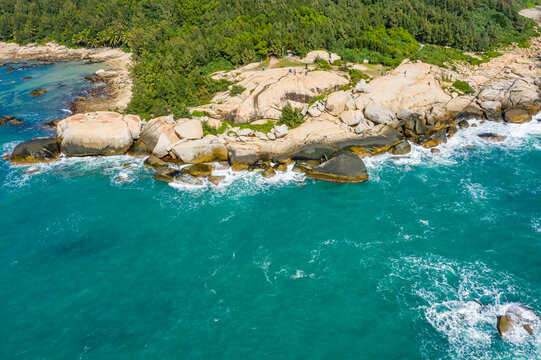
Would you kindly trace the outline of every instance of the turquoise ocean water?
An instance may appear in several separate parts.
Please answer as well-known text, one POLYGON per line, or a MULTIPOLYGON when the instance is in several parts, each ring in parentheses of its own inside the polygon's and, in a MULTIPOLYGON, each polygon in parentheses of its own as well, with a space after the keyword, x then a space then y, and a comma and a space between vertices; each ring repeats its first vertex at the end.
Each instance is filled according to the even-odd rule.
MULTIPOLYGON (((485 124, 462 131, 433 155, 418 147, 405 157, 385 156, 366 160, 371 180, 361 184, 334 184, 311 181, 288 172, 269 182, 249 172, 230 177, 224 186, 197 188, 173 186, 153 180, 153 173, 142 165, 143 160, 126 157, 60 159, 57 163, 19 168, 0 162, 0 340, 0 359, 535 359, 541 358, 541 332, 504 343, 496 332, 496 318, 514 304, 523 304, 541 312, 541 123, 536 120, 524 125, 485 124), (475 134, 492 130, 507 137, 503 143, 486 143, 475 134), (130 181, 116 182, 118 177, 126 177, 130 181), (38 173, 24 173, 37 167, 38 173)), ((81 74, 91 73, 100 66, 66 63, 9 73, 0 67, 0 115, 14 115, 26 119, 23 125, 0 127, 0 150, 9 152, 18 142, 51 133, 41 123, 63 116, 67 101, 88 87, 81 74), (28 92, 40 86, 51 90, 40 98, 29 98, 28 92), (23 82, 22 76, 34 77, 23 82)))

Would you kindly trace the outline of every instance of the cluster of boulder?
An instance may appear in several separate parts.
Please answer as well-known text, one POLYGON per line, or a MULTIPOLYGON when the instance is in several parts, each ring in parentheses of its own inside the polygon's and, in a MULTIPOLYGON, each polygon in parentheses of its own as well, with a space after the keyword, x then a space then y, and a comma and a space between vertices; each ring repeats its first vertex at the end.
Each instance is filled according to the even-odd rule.
POLYGON ((17 125, 23 123, 24 121, 23 119, 15 118, 14 116, 8 115, 6 116, 0 116, 0 126, 4 126, 8 124, 17 125))

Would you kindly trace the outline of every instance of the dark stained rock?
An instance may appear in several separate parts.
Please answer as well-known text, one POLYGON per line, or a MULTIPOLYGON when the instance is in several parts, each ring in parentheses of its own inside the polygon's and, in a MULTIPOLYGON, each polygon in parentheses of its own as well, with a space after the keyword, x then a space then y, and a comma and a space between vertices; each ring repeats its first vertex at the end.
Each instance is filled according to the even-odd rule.
POLYGON ((410 143, 406 140, 404 140, 393 146, 389 151, 390 153, 394 155, 402 155, 407 154, 411 151, 411 147, 410 143))
POLYGON ((308 171, 306 176, 316 179, 334 182, 339 182, 343 183, 347 182, 354 183, 364 181, 368 179, 368 175, 366 167, 361 158, 354 154, 347 152, 343 152, 335 157, 308 171))
POLYGON ((210 182, 215 185, 219 185, 219 183, 223 181, 225 178, 225 176, 220 176, 212 175, 208 177, 209 182, 210 182))
POLYGON ((275 176, 276 174, 276 173, 273 167, 269 167, 261 173, 264 178, 271 178, 275 176))
POLYGON ((0 126, 2 126, 6 125, 11 121, 15 119, 13 116, 0 116, 0 126))
POLYGON ((455 118, 455 120, 457 123, 462 120, 480 119, 484 118, 484 112, 477 104, 473 103, 469 105, 460 112, 455 118))
POLYGON ((506 122, 517 123, 521 123, 530 121, 532 117, 530 113, 528 111, 521 109, 510 109, 512 110, 508 110, 504 113, 504 117, 506 122))
POLYGON ((279 163, 274 166, 274 170, 276 171, 285 172, 287 171, 287 167, 288 165, 283 163, 279 163))
POLYGON ((196 164, 188 166, 182 169, 181 171, 183 174, 187 174, 198 177, 207 177, 211 175, 212 173, 212 166, 213 165, 201 163, 203 164, 196 164))
POLYGON ((429 139, 429 140, 424 141, 421 145, 425 148, 427 149, 435 147, 439 145, 440 144, 437 140, 433 139, 429 139))
POLYGON ((9 72, 14 71, 12 70, 16 70, 11 66, 7 66, 6 70, 9 72))
POLYGON ((60 153, 60 148, 55 138, 37 138, 18 144, 13 151, 11 157, 11 162, 18 164, 26 164, 50 162, 56 160, 60 153))
POLYGON ((400 140, 393 139, 383 136, 369 136, 369 137, 340 141, 334 144, 344 150, 351 151, 361 156, 368 155, 373 155, 386 152, 393 146, 397 144, 400 140))
POLYGON ((155 179, 166 182, 172 182, 176 179, 180 177, 182 174, 180 170, 168 167, 158 167, 155 174, 155 179))
POLYGON ((152 153, 147 147, 141 140, 136 140, 130 149, 128 150, 127 155, 135 157, 139 157, 148 156, 152 153))
POLYGON ((295 151, 288 156, 293 160, 327 160, 335 156, 335 155, 341 150, 328 144, 308 144, 295 151))
POLYGON ((469 127, 469 124, 467 120, 464 119, 459 121, 458 120, 457 124, 460 129, 464 129, 469 127))
POLYGON ((30 92, 30 96, 36 97, 47 93, 47 90, 43 88, 39 88, 30 92))
POLYGON ((22 119, 16 119, 18 118, 14 119, 11 122, 12 125, 18 125, 24 123, 24 120, 22 119))
POLYGON ((168 167, 168 164, 164 161, 157 157, 153 155, 151 155, 145 160, 144 164, 147 168, 148 167, 156 169, 167 167, 168 167))
POLYGON ((479 137, 485 140, 493 142, 501 142, 505 140, 507 138, 504 136, 502 136, 495 133, 482 133, 477 135, 479 136, 479 137))
POLYGON ((431 153, 436 154, 440 153, 441 152, 440 149, 435 148, 431 148, 431 153))

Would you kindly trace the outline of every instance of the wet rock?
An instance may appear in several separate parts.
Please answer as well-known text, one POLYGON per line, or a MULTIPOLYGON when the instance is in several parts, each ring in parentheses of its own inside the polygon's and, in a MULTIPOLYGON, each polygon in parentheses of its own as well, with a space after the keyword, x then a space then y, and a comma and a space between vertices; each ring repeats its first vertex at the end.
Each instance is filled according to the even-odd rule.
POLYGON ((288 168, 287 164, 283 163, 278 163, 280 164, 276 164, 274 168, 275 171, 286 172, 287 172, 287 166, 288 168))
POLYGON ((131 148, 128 150, 127 155, 135 157, 142 157, 151 155, 151 152, 145 144, 144 144, 140 139, 135 141, 131 148))
POLYGON ((393 138, 392 139, 384 136, 371 136, 363 138, 354 139, 337 142, 334 144, 344 150, 350 151, 362 156, 369 155, 375 155, 387 152, 391 147, 397 144, 400 140, 393 138))
POLYGON ((22 119, 13 119, 11 122, 12 125, 18 125, 24 123, 24 120, 22 119))
POLYGON ((479 137, 485 140, 493 142, 501 142, 505 140, 507 138, 504 136, 502 136, 495 133, 482 133, 477 135, 479 136, 479 137))
POLYGON ((187 174, 198 177, 206 177, 211 175, 212 173, 212 165, 208 164, 196 164, 185 167, 181 170, 183 174, 187 174))
POLYGON ((56 160, 60 154, 60 150, 57 142, 55 138, 37 138, 18 144, 13 151, 11 157, 11 162, 17 164, 26 164, 50 162, 56 160))
POLYGON ((157 180, 167 182, 172 182, 176 179, 180 177, 182 174, 180 170, 168 167, 158 167, 156 171, 154 178, 157 180))
POLYGON ((149 167, 155 169, 166 167, 168 167, 168 164, 164 161, 157 157, 153 155, 151 155, 145 160, 144 165, 144 166, 149 167))
POLYGON ((430 151, 432 152, 430 153, 437 154, 441 152, 441 150, 436 148, 432 148, 430 151))
POLYGON ((390 153, 394 155, 402 155, 407 154, 411 151, 411 147, 410 143, 406 140, 403 140, 389 150, 390 153))
POLYGON ((221 176, 211 175, 208 177, 208 181, 217 186, 218 185, 225 179, 225 176, 221 176))
POLYGON ((255 151, 247 149, 237 148, 231 148, 229 151, 229 158, 232 164, 246 165, 246 169, 250 165, 256 164, 259 160, 259 157, 255 151))
POLYGON ((0 116, 0 126, 2 126, 6 125, 10 122, 15 119, 13 116, 0 116))
POLYGON ((38 88, 30 92, 30 96, 37 97, 47 93, 47 90, 43 88, 38 88))
POLYGON ((421 144, 423 147, 427 149, 435 147, 439 145, 440 144, 439 141, 438 141, 434 139, 431 139, 426 141, 421 144))
POLYGON ((24 171, 24 174, 34 174, 39 172, 39 169, 35 168, 34 168, 24 171))
POLYGON ((273 167, 269 167, 263 171, 262 174, 263 177, 269 179, 269 178, 273 178, 276 174, 276 173, 273 167))
POLYGON ((33 78, 30 76, 26 76, 28 77, 23 77, 23 80, 28 80, 33 78))
POLYGON ((464 129, 469 127, 469 124, 467 120, 461 120, 457 122, 457 124, 460 129, 464 129))
POLYGON ((520 123, 527 122, 531 120, 531 115, 528 111, 521 109, 510 109, 512 110, 507 110, 504 114, 504 118, 506 122, 515 123, 520 123))
POLYGON ((497 328, 500 335, 503 339, 505 339, 514 334, 520 333, 533 335, 533 329, 540 326, 541 318, 531 309, 524 306, 516 305, 512 305, 507 310, 504 315, 498 316, 497 321, 497 328))
POLYGON ((305 173, 307 176, 316 179, 333 182, 339 182, 343 183, 346 182, 355 183, 364 181, 368 179, 368 175, 366 167, 363 161, 356 155, 348 152, 344 152, 305 173))

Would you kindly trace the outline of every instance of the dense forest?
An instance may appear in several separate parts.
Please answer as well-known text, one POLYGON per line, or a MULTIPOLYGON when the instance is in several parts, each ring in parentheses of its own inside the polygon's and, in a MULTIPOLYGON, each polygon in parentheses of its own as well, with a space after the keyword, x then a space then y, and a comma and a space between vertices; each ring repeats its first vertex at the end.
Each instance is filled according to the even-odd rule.
POLYGON ((391 66, 398 64, 403 58, 413 56, 419 49, 419 42, 447 46, 463 50, 478 51, 490 50, 509 43, 523 41, 534 34, 534 22, 518 15, 517 8, 533 6, 535 2, 504 0, 220 0, 0 0, 0 40, 22 43, 54 41, 71 46, 93 47, 106 46, 121 47, 134 53, 136 64, 134 71, 134 95, 128 110, 143 115, 173 113, 179 115, 186 114, 186 108, 208 100, 215 92, 225 90, 230 83, 212 80, 207 74, 266 57, 269 51, 281 53, 286 49, 301 55, 313 49, 326 49, 337 52, 346 60, 351 61, 369 58, 373 61, 391 66))

